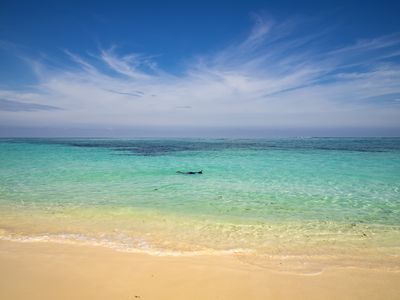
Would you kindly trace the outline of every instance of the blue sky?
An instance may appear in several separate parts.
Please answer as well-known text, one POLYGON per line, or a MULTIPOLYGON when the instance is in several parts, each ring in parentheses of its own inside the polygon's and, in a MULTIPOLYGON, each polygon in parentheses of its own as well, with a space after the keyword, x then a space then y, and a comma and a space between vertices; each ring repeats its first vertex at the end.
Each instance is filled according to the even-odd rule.
POLYGON ((316 3, 304 1, 207 1, 189 3, 185 1, 111 1, 102 3, 87 1, 83 4, 77 1, 2 1, 0 7, 0 135, 51 136, 209 136, 346 135, 400 135, 400 22, 397 14, 400 9, 399 1, 333 1, 316 3))

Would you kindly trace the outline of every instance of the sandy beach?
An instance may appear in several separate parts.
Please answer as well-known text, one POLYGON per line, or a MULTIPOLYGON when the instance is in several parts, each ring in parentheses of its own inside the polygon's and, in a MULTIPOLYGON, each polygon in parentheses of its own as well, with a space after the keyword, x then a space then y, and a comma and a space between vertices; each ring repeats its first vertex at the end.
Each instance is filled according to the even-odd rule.
POLYGON ((0 0, 0 300, 210 300, 400 300, 400 17, 400 1, 308 1, 88 1, 34 1, 0 0))
POLYGON ((42 299, 213 299, 400 299, 400 273, 352 268, 326 270, 319 274, 305 275, 277 272, 273 270, 260 268, 240 262, 233 256, 158 257, 144 254, 124 253, 101 247, 44 243, 27 243, 0 241, 0 299, 42 299))

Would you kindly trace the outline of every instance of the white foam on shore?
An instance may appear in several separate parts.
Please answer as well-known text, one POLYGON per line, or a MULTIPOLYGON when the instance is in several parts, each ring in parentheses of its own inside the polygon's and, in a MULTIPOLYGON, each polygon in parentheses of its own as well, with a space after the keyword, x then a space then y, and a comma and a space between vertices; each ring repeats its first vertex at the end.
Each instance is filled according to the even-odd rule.
POLYGON ((138 253, 156 256, 190 256, 213 255, 251 254, 256 252, 252 249, 239 248, 223 250, 208 249, 198 250, 178 250, 158 249, 151 246, 148 242, 143 239, 138 238, 130 239, 130 244, 122 241, 112 241, 108 239, 100 238, 94 238, 79 234, 64 234, 50 235, 42 234, 44 235, 26 236, 22 236, 6 235, 0 236, 0 240, 25 243, 45 242, 66 244, 83 245, 106 247, 121 252, 138 253))
POLYGON ((319 254, 315 253, 311 254, 307 253, 301 254, 268 252, 260 253, 255 249, 243 248, 221 249, 223 250, 209 248, 190 250, 181 250, 158 248, 153 246, 146 240, 139 238, 128 237, 122 234, 117 236, 118 239, 114 240, 102 237, 94 237, 82 234, 71 233, 53 234, 43 234, 28 236, 24 235, 8 234, 3 231, 0 235, 0 240, 13 242, 26 243, 52 243, 72 245, 104 247, 110 249, 121 252, 143 254, 161 257, 184 257, 207 256, 234 256, 242 262, 248 264, 261 268, 265 268, 280 272, 302 275, 317 275, 328 269, 337 268, 356 268, 392 271, 398 272, 400 269, 400 257, 396 255, 390 257, 386 257, 387 261, 383 261, 381 257, 371 257, 348 255, 341 253, 334 254, 332 253, 319 254))

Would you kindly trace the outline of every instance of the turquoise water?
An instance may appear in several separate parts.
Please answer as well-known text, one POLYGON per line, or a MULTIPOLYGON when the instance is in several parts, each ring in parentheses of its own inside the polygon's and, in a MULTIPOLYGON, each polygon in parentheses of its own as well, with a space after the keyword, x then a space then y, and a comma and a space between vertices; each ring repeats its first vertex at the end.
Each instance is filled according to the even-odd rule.
POLYGON ((25 240, 56 240, 100 244, 126 250, 140 250, 157 253, 207 253, 230 251, 237 254, 252 253, 246 259, 253 262, 272 257, 320 257, 325 254, 334 257, 373 257, 367 262, 388 261, 391 266, 397 266, 400 253, 400 138, 303 138, 291 139, 239 140, 224 139, 216 140, 145 140, 84 139, 0 139, 0 234, 2 238, 25 240), (201 175, 177 175, 178 171, 204 171, 201 175))

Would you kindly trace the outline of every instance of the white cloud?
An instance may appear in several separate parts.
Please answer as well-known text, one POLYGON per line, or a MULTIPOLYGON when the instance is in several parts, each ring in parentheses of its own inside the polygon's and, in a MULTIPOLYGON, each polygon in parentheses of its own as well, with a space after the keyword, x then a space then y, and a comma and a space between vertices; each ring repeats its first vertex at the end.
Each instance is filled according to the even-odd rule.
POLYGON ((72 63, 66 67, 49 67, 44 60, 27 60, 36 72, 38 83, 29 91, 0 89, 0 99, 58 107, 63 109, 47 111, 0 111, 1 126, 42 126, 55 127, 59 126, 128 127, 142 126, 235 127, 267 127, 271 128, 308 127, 400 127, 400 108, 396 103, 363 101, 368 98, 400 93, 400 65, 387 59, 399 54, 400 36, 396 34, 356 42, 350 45, 328 51, 322 51, 318 44, 322 33, 317 32, 304 36, 295 32, 295 26, 275 23, 259 16, 254 16, 255 26, 244 40, 233 44, 211 55, 197 57, 189 62, 183 75, 175 75, 159 69, 153 58, 137 53, 119 55, 116 47, 101 49, 97 55, 78 55, 66 50, 65 53, 72 63))

